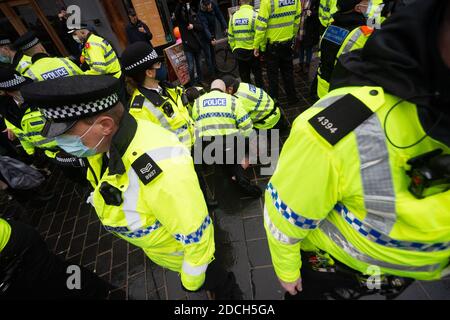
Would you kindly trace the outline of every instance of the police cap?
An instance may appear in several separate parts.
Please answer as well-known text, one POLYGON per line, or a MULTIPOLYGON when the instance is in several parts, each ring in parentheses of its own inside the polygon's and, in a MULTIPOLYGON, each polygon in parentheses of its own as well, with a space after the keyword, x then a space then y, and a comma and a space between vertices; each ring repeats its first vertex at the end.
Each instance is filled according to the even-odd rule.
POLYGON ((11 44, 11 40, 10 40, 9 36, 8 36, 4 34, 0 34, 0 46, 9 45, 11 44))
POLYGON ((24 34, 15 41, 13 45, 15 49, 23 51, 27 50, 38 44, 40 42, 36 35, 33 31, 28 31, 28 32, 24 34))
POLYGON ((23 76, 11 68, 0 68, 0 90, 9 91, 14 91, 19 90, 22 86, 31 82, 32 82, 32 80, 23 76))
POLYGON ((112 76, 101 76, 79 75, 77 76, 67 77, 29 84, 21 88, 21 92, 24 99, 27 103, 40 109, 47 122, 41 134, 50 138, 58 136, 64 133, 72 127, 78 120, 90 117, 103 112, 115 106, 119 101, 119 89, 120 81, 112 76))
POLYGON ((126 75, 130 76, 134 75, 151 68, 154 64, 163 60, 163 58, 158 56, 157 52, 154 49, 149 43, 140 41, 141 42, 136 42, 127 47, 122 54, 121 59, 122 67, 126 75))
POLYGON ((363 0, 338 0, 337 2, 337 6, 339 9, 339 11, 343 11, 343 12, 352 10, 355 6, 361 2, 363 0))

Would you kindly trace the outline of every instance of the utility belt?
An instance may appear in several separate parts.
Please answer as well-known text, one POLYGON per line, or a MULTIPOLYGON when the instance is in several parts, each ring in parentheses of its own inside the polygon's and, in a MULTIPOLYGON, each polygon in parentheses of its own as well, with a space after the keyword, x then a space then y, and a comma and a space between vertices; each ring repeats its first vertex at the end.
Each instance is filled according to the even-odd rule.
POLYGON ((350 289, 355 291, 356 296, 354 295, 349 297, 348 295, 342 296, 343 299, 356 299, 362 296, 369 295, 377 293, 385 296, 389 299, 393 299, 402 293, 415 279, 401 277, 387 274, 379 274, 365 275, 360 272, 350 268, 335 259, 326 252, 320 250, 316 252, 306 252, 307 256, 307 260, 312 270, 316 272, 329 273, 335 273, 337 278, 338 276, 344 277, 353 278, 354 282, 354 287, 350 289))
POLYGON ((291 39, 283 41, 270 41, 270 38, 267 42, 266 48, 269 50, 270 49, 274 49, 289 46, 289 48, 292 44, 293 43, 293 39, 291 37, 291 39))
POLYGON ((270 112, 270 113, 266 115, 266 116, 259 120, 253 123, 256 124, 264 124, 266 120, 276 113, 277 109, 278 108, 276 104, 274 104, 274 106, 270 112))

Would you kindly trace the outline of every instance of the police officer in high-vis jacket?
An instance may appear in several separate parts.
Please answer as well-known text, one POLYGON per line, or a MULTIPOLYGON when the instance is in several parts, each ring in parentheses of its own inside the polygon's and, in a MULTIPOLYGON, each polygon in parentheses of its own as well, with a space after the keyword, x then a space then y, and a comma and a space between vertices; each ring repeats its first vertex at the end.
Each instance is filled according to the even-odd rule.
POLYGON ((228 93, 238 98, 244 108, 248 113, 255 129, 263 130, 276 129, 282 129, 285 123, 284 118, 279 108, 271 97, 262 89, 248 83, 242 82, 233 76, 227 75, 222 78, 226 86, 227 93, 228 93))
POLYGON ((269 83, 269 93, 272 98, 278 100, 279 83, 278 76, 280 70, 287 97, 289 103, 295 103, 299 102, 294 85, 293 66, 293 39, 298 32, 301 15, 301 4, 300 0, 262 0, 260 6, 256 23, 256 31, 253 45, 255 58, 259 56, 260 51, 265 52, 265 60, 267 64, 267 71, 269 83))
MULTIPOLYGON (((22 88, 21 92, 26 100, 40 108, 48 121, 42 134, 48 137, 55 137, 59 146, 67 152, 78 157, 87 157, 89 164, 87 177, 94 190, 88 200, 93 205, 100 220, 108 231, 136 246, 142 248, 148 257, 159 265, 181 274, 181 281, 185 289, 193 291, 198 290, 205 281, 205 274, 213 258, 215 249, 212 222, 200 189, 189 150, 170 132, 148 121, 136 119, 126 112, 118 97, 119 81, 112 76, 75 76, 31 84, 22 88)), ((208 289, 215 291, 214 287, 208 289)))
MULTIPOLYGON (((227 93, 225 84, 222 80, 218 79, 212 82, 210 91, 196 99, 192 111, 192 118, 194 119, 196 128, 196 148, 206 149, 210 144, 215 145, 215 149, 222 154, 221 158, 217 157, 214 160, 214 164, 224 165, 225 172, 238 187, 242 193, 250 197, 259 198, 262 193, 258 186, 251 184, 248 178, 245 177, 244 170, 247 166, 242 164, 244 159, 240 156, 245 156, 245 150, 239 150, 239 140, 248 145, 249 140, 253 140, 254 136, 253 124, 249 114, 243 107, 239 99, 227 93)), ((206 164, 212 160, 207 160, 206 164)), ((247 148, 244 144, 243 149, 247 148)))
MULTIPOLYGON (((194 147, 195 135, 194 122, 189 112, 190 104, 188 99, 182 86, 176 86, 166 81, 160 81, 156 79, 158 70, 161 66, 162 57, 159 57, 151 45, 145 42, 137 42, 127 47, 122 55, 121 61, 125 75, 131 78, 137 86, 135 89, 129 104, 129 113, 137 119, 150 121, 174 133, 183 144, 190 150, 194 147)), ((209 206, 216 206, 215 201, 208 196, 206 184, 200 171, 200 166, 195 166, 198 175, 201 188, 209 206)))
POLYGON ((30 53, 32 65, 23 73, 26 77, 30 78, 34 81, 42 81, 67 76, 71 76, 82 73, 81 69, 70 60, 66 58, 54 57, 50 57, 45 51, 40 41, 33 32, 28 32, 18 39, 14 44, 24 50, 26 49, 30 53))
POLYGON ((84 74, 89 75, 109 75, 121 80, 120 83, 120 90, 119 95, 121 101, 124 105, 128 102, 128 98, 125 84, 121 69, 121 65, 116 51, 110 43, 109 41, 89 31, 86 25, 82 24, 79 29, 75 28, 68 31, 68 33, 72 35, 73 39, 82 46, 82 51, 80 59, 80 65, 88 67, 84 74))
POLYGON ((241 78, 243 82, 252 83, 250 76, 253 72, 256 86, 262 88, 264 87, 260 62, 259 58, 253 56, 253 47, 256 25, 257 14, 251 4, 252 0, 240 0, 241 7, 232 16, 229 21, 228 34, 228 42, 232 50, 234 55, 238 62, 240 79, 241 78))
POLYGON ((75 264, 65 261, 50 251, 38 231, 22 222, 0 218, 0 300, 40 300, 107 299, 112 287, 92 272, 85 268, 75 264))
POLYGON ((333 14, 337 11, 337 5, 336 7, 337 0, 320 0, 319 11, 319 19, 324 31, 333 21, 333 17, 332 19, 333 14))
POLYGON ((30 56, 26 55, 22 52, 15 49, 10 39, 7 35, 0 35, 0 62, 6 65, 11 64, 14 69, 21 74, 24 74, 25 72, 32 64, 30 56))
POLYGON ((336 61, 341 55, 357 49, 361 49, 373 32, 374 28, 370 27, 366 25, 367 20, 365 16, 368 9, 368 0, 337 0, 337 11, 333 16, 333 22, 326 29, 321 39, 319 47, 320 55, 320 64, 317 73, 317 96, 321 98, 328 93, 330 81, 336 61))
MULTIPOLYGON (((41 132, 45 124, 45 120, 41 112, 37 109, 25 102, 19 90, 23 86, 33 81, 23 76, 11 69, 0 68, 0 96, 4 97, 3 103, 4 103, 1 113, 4 118, 7 129, 11 133, 18 138, 25 152, 29 155, 35 155, 37 149, 42 150, 49 159, 60 166, 72 168, 84 167, 84 162, 80 159, 69 155, 60 149, 57 145, 55 139, 43 137, 41 132)), ((66 168, 62 170, 69 174, 70 169, 66 168)))
POLYGON ((341 57, 330 93, 297 118, 281 154, 275 174, 268 184, 265 196, 264 221, 275 271, 283 286, 292 295, 305 299, 350 298, 377 292, 393 298, 414 280, 437 280, 450 274, 450 180, 450 93, 447 86, 450 81, 450 5, 446 0, 415 1, 386 20, 382 28, 373 34, 363 49, 341 57))
POLYGON ((133 93, 132 97, 129 104, 130 108, 129 111, 135 118, 147 120, 161 126, 177 135, 180 141, 189 149, 193 146, 195 140, 194 123, 190 116, 188 109, 189 102, 184 94, 184 89, 180 86, 175 86, 168 82, 161 82, 156 79, 157 69, 161 68, 161 62, 163 58, 158 56, 156 52, 151 45, 145 42, 137 42, 127 47, 122 55, 121 61, 125 75, 133 79, 137 86, 133 93))

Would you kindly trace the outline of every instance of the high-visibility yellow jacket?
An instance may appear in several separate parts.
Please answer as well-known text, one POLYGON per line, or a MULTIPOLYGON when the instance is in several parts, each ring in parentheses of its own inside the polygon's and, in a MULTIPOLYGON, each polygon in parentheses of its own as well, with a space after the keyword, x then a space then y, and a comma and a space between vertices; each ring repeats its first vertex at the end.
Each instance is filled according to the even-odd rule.
POLYGON ((242 5, 239 10, 235 12, 229 21, 228 34, 228 42, 233 52, 236 49, 242 49, 251 50, 253 49, 253 45, 255 33, 255 27, 257 15, 253 8, 253 6, 249 5, 242 5))
POLYGON ((321 61, 317 74, 317 78, 318 82, 317 87, 317 94, 319 98, 324 97, 329 91, 330 83, 332 72, 337 61, 341 55, 359 49, 363 48, 373 31, 373 28, 367 26, 363 26, 350 30, 332 25, 327 28, 322 37, 319 45, 320 49, 321 61), (337 50, 337 55, 333 55, 337 50), (328 42, 328 46, 324 44, 328 42))
POLYGON ((277 124, 280 119, 281 113, 279 108, 275 104, 272 98, 262 89, 258 88, 251 84, 241 82, 237 90, 234 95, 238 98, 244 108, 249 114, 255 128, 260 129, 271 129, 277 124))
POLYGON ((26 55, 19 51, 20 52, 17 52, 13 59, 13 68, 18 72, 23 75, 25 75, 25 73, 32 64, 32 59, 30 56, 26 55))
MULTIPOLYGON (((55 139, 51 138, 46 138, 41 135, 41 132, 45 124, 45 119, 42 114, 39 110, 33 110, 30 108, 28 108, 21 120, 21 127, 19 128, 15 126, 11 123, 5 119, 5 123, 7 128, 11 129, 19 140, 22 146, 28 155, 33 155, 35 152, 35 148, 50 150, 56 151, 57 147, 55 139)), ((51 152, 46 155, 52 157, 53 152, 51 152)))
POLYGON ((367 25, 374 28, 380 28, 382 23, 383 23, 386 18, 381 16, 382 11, 385 5, 383 0, 370 0, 369 2, 367 12, 368 10, 368 16, 367 25))
POLYGON ((0 219, 0 254, 7 244, 10 238, 11 232, 11 227, 7 222, 7 221, 1 218, 0 219))
POLYGON ((208 264, 212 261, 215 248, 213 226, 198 182, 190 152, 185 146, 180 143, 174 134, 148 121, 135 119, 126 112, 122 120, 120 128, 113 138, 112 146, 108 155, 101 154, 88 158, 88 179, 94 188, 89 201, 93 205, 100 220, 107 230, 134 245, 143 249, 147 256, 158 265, 181 273, 181 281, 187 290, 196 290, 202 286, 208 264))
POLYGON ((141 119, 150 121, 176 134, 179 139, 186 147, 191 148, 195 141, 194 121, 191 119, 188 108, 189 103, 184 95, 184 89, 181 87, 171 87, 165 86, 159 89, 160 93, 156 91, 143 88, 136 88, 130 101, 130 107, 129 112, 137 119, 141 119))
POLYGON ((301 14, 301 4, 300 0, 262 0, 260 6, 256 23, 256 29, 253 47, 265 51, 267 42, 271 43, 287 41, 291 39, 297 34, 300 22, 301 14))
POLYGON ((337 12, 337 0, 320 0, 319 11, 319 20, 323 27, 328 27, 333 21, 332 15, 337 12))
POLYGON ((114 49, 109 42, 102 38, 94 34, 90 34, 87 39, 82 50, 82 63, 86 62, 86 63, 91 69, 85 72, 85 74, 90 75, 111 75, 117 78, 120 78, 122 74, 121 70, 121 66, 118 58, 114 49))
POLYGON ((195 122, 196 133, 196 137, 202 137, 223 136, 240 134, 248 138, 253 131, 253 125, 250 117, 243 107, 238 98, 214 89, 198 98, 193 106, 192 117, 195 122))
POLYGON ((67 58, 53 57, 41 57, 31 65, 25 73, 25 77, 26 76, 36 81, 41 81, 54 79, 62 77, 70 76, 79 75, 83 73, 80 68, 67 58))
POLYGON ((416 105, 384 92, 381 87, 349 87, 334 90, 295 120, 290 136, 284 146, 274 175, 268 185, 265 195, 265 226, 275 271, 280 279, 291 283, 299 278, 301 264, 300 249, 308 251, 320 249, 351 268, 365 274, 371 274, 368 266, 379 266, 381 273, 424 280, 439 279, 449 262, 450 254, 450 190, 439 188, 440 193, 421 199, 416 198, 407 190, 411 180, 405 172, 411 168, 407 163, 408 159, 439 148, 448 154, 450 150, 448 146, 430 137, 407 149, 398 149, 387 142, 384 131, 384 120, 393 104, 400 103, 390 114, 386 129, 391 140, 400 145, 409 145, 426 135, 419 119, 416 105), (342 116, 353 119, 362 112, 368 114, 369 118, 348 134, 342 116))

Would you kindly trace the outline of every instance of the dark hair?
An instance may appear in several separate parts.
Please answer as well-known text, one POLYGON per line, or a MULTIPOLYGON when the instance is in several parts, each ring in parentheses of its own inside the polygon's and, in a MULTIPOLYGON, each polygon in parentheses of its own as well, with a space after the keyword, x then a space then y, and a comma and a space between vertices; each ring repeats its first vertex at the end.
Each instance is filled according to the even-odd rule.
POLYGON ((225 75, 222 79, 222 80, 225 84, 226 88, 232 87, 234 92, 235 92, 238 90, 240 83, 240 81, 236 78, 230 75, 225 75))
POLYGON ((129 75, 130 78, 134 80, 137 85, 140 86, 144 83, 146 76, 146 71, 148 70, 143 70, 141 71, 131 75, 129 75))
POLYGON ((128 15, 131 16, 136 16, 137 15, 135 10, 133 9, 128 9, 128 15))

